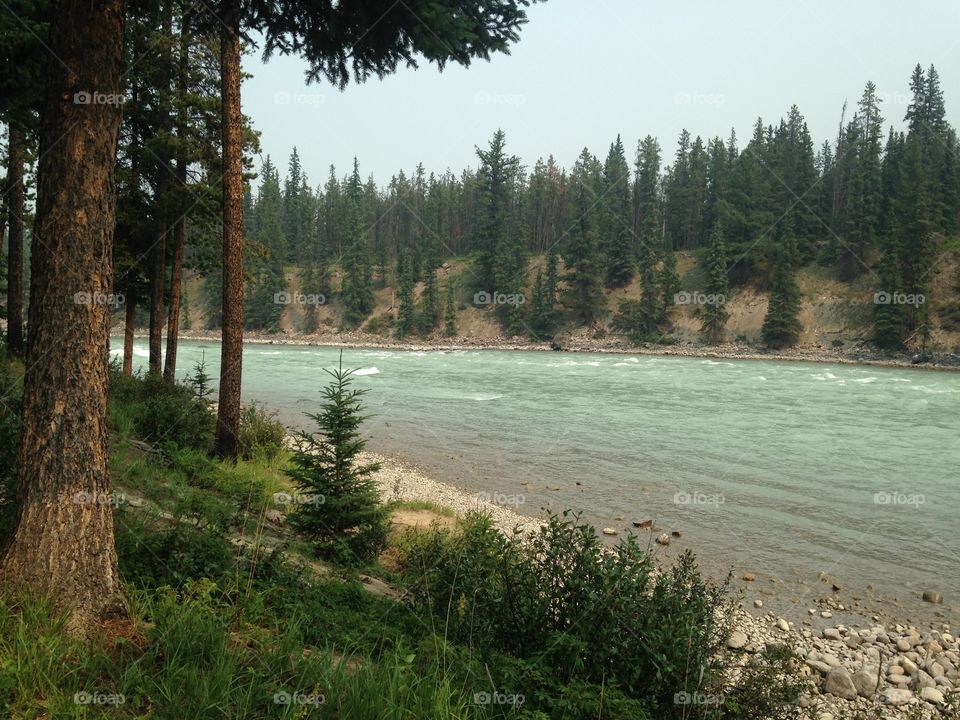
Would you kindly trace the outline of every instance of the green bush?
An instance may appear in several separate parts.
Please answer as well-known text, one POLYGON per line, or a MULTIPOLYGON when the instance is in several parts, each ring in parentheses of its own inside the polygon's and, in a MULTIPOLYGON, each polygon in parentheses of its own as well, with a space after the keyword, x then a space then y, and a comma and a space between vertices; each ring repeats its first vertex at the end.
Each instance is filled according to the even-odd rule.
POLYGON ((283 451, 286 434, 286 430, 282 423, 276 420, 276 412, 266 410, 261 406, 256 403, 243 407, 241 412, 240 425, 238 439, 240 455, 244 460, 250 460, 259 457, 269 460, 273 460, 283 451))
POLYGON ((703 717, 727 718, 777 717, 777 709, 785 710, 797 689, 786 680, 774 682, 784 670, 773 658, 768 675, 771 701, 764 706, 765 716, 745 712, 746 703, 727 706, 723 701, 700 708, 675 702, 678 693, 723 698, 740 695, 723 677, 728 663, 725 641, 731 627, 726 583, 717 586, 702 579, 690 552, 681 555, 671 569, 658 572, 649 553, 630 535, 611 551, 607 550, 591 525, 581 522, 578 515, 551 516, 546 526, 527 540, 498 532, 486 516, 472 515, 459 533, 438 530, 406 539, 404 551, 404 577, 416 604, 444 628, 449 639, 476 648, 489 659, 495 683, 509 692, 523 692, 551 716, 598 717, 589 698, 596 700, 599 689, 639 702, 651 716, 660 718, 703 717))

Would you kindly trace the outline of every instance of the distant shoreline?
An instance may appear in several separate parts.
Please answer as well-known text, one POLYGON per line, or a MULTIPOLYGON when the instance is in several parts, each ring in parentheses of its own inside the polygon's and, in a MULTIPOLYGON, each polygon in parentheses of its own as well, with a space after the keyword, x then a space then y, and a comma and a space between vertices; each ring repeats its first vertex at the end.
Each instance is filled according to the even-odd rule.
MULTIPOLYGON (((885 355, 876 351, 859 355, 821 348, 799 348, 782 351, 765 352, 749 346, 730 343, 716 346, 679 345, 654 345, 632 346, 619 339, 603 340, 584 340, 576 339, 563 346, 561 352, 678 357, 729 360, 780 361, 904 368, 924 370, 960 371, 960 353, 943 353, 935 356, 931 362, 914 363, 909 355, 885 355)), ((335 347, 413 351, 489 350, 554 352, 549 343, 520 342, 482 338, 452 338, 445 342, 441 340, 389 340, 359 332, 311 336, 299 335, 250 333, 244 335, 244 343, 312 347, 335 347)), ((219 334, 180 332, 180 340, 220 342, 219 334)), ((148 337, 144 331, 136 331, 135 338, 142 339, 148 337)))

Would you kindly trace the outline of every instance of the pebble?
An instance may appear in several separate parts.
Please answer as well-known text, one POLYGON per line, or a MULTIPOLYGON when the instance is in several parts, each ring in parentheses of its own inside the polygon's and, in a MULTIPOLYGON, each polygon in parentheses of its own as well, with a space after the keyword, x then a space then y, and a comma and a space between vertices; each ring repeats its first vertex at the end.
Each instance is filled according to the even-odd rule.
POLYGON ((727 639, 727 647, 731 649, 741 649, 747 644, 748 640, 747 635, 743 632, 739 630, 734 630, 727 639))
POLYGON ((923 601, 934 604, 943 604, 943 597, 942 593, 936 591, 928 590, 929 591, 924 591, 922 597, 923 601))
POLYGON ((827 619, 832 618, 832 612, 828 611, 825 610, 820 613, 821 617, 827 619))
POLYGON ((839 630, 835 628, 825 628, 822 633, 824 638, 839 641, 841 638, 839 630))
POLYGON ((789 631, 789 623, 784 619, 781 618, 777 620, 776 624, 779 629, 785 632, 789 631))
POLYGON ((602 531, 604 535, 610 536, 614 536, 618 535, 618 531, 616 529, 608 527, 604 527, 602 531))
POLYGON ((656 538, 656 542, 661 545, 666 546, 670 544, 670 536, 665 533, 662 533, 656 538))
POLYGON ((756 599, 754 602, 754 607, 759 609, 763 607, 763 601, 760 599, 756 599))

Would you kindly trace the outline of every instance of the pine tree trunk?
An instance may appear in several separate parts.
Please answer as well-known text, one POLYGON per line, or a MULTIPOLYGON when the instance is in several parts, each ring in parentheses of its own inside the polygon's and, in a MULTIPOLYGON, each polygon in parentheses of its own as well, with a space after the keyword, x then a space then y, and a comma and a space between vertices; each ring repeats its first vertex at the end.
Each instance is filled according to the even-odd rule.
MULTIPOLYGON (((172 384, 175 380, 182 294, 182 270, 186 228, 186 220, 184 214, 180 212, 174 230, 174 243, 172 257, 170 298, 168 314, 166 355, 164 369, 164 379, 172 384)), ((184 14, 181 18, 180 42, 178 63, 177 90, 178 109, 177 114, 177 129, 176 174, 178 186, 182 188, 186 186, 188 161, 186 150, 188 127, 187 102, 190 34, 188 27, 188 17, 184 14)))
POLYGON ((12 353, 19 356, 23 354, 23 254, 25 197, 23 179, 25 159, 25 140, 23 132, 14 122, 9 125, 8 144, 9 148, 8 179, 8 203, 9 227, 7 269, 7 345, 12 353))
POLYGON ((216 442, 216 453, 223 458, 235 458, 237 454, 237 436, 239 428, 243 338, 243 201, 241 116, 240 95, 240 41, 238 23, 239 8, 234 7, 233 21, 227 18, 221 33, 221 76, 223 179, 223 250, 222 342, 216 442))
POLYGON ((165 229, 160 231, 151 252, 150 302, 149 311, 149 374, 160 376, 162 365, 162 336, 164 296, 165 262, 165 243, 166 233, 165 229))
POLYGON ((129 378, 132 374, 133 352, 134 344, 137 298, 133 284, 126 291, 125 304, 124 339, 123 354, 123 375, 129 378))
POLYGON ((32 283, 19 457, 18 510, 14 532, 3 548, 0 570, 2 586, 46 594, 69 612, 67 630, 72 634, 93 636, 102 617, 122 610, 122 588, 115 550, 107 468, 107 401, 110 304, 102 299, 112 292, 111 251, 115 221, 115 165, 119 129, 124 5, 123 0, 64 0, 53 15, 48 45, 58 62, 49 63, 41 130, 36 236, 32 257, 32 283))

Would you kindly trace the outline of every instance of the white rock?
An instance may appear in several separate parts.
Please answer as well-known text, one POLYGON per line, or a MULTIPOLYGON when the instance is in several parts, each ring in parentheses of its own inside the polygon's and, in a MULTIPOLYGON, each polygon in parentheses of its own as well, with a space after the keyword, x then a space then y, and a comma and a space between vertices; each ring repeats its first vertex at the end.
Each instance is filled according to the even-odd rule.
POLYGON ((734 630, 727 639, 727 647, 731 649, 741 649, 747 644, 748 640, 746 634, 739 630, 734 630))
POLYGON ((905 704, 914 696, 910 690, 897 688, 886 688, 883 692, 881 698, 884 703, 891 705, 897 706, 905 704))
POLYGON ((781 618, 777 620, 776 624, 779 629, 785 632, 789 631, 789 624, 785 619, 781 618))
POLYGON ((938 705, 944 704, 945 700, 943 694, 939 689, 932 687, 925 687, 920 690, 919 694, 920 698, 928 702, 931 702, 938 705))

